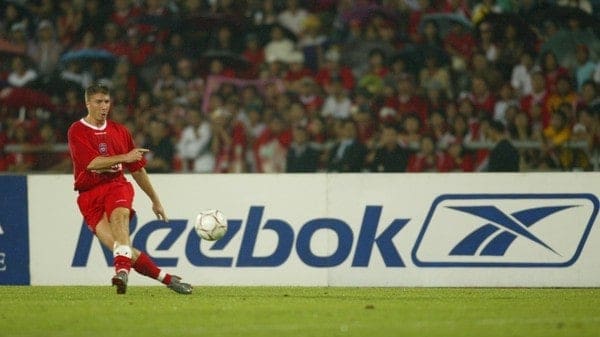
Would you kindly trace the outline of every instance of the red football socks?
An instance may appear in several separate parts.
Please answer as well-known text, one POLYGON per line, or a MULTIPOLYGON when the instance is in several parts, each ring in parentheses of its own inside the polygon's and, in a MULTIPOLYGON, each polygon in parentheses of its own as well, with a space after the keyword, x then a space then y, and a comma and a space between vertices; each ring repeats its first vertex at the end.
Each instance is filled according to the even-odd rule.
POLYGON ((162 271, 156 265, 146 253, 140 252, 140 254, 133 265, 133 267, 137 272, 141 274, 152 278, 158 280, 164 284, 169 285, 171 281, 171 275, 162 271))
POLYGON ((128 274, 131 268, 131 259, 128 257, 119 255, 114 257, 114 262, 115 271, 117 272, 125 270, 128 274))

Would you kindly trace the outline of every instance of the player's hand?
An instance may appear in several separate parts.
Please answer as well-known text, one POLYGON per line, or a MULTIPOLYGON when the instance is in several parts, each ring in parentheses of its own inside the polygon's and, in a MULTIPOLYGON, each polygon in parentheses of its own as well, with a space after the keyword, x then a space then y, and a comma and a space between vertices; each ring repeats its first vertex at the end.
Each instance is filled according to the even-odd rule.
POLYGON ((164 210, 164 209, 160 203, 155 203, 154 205, 153 203, 152 209, 155 214, 157 217, 157 219, 162 220, 166 222, 168 222, 168 219, 164 210))
POLYGON ((127 163, 131 163, 139 161, 142 159, 145 153, 149 152, 149 149, 141 148, 136 148, 128 152, 125 156, 125 162, 127 163))

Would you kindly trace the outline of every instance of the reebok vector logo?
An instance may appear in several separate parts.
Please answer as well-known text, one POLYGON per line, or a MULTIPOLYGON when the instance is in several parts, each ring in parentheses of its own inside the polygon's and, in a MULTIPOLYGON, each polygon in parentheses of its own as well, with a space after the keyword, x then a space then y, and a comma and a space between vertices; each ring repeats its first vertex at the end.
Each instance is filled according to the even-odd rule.
POLYGON ((589 194, 467 194, 465 195, 441 195, 434 201, 426 218, 412 253, 412 258, 415 265, 423 267, 565 267, 573 264, 578 258, 596 218, 599 204, 597 197, 589 194))

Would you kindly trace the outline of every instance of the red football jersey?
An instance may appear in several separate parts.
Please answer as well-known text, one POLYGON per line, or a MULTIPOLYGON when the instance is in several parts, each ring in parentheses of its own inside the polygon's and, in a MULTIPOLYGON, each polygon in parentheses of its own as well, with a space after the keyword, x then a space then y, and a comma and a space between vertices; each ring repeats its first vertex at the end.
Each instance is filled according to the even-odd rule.
POLYGON ((134 172, 145 166, 146 161, 145 158, 137 162, 124 164, 118 164, 108 169, 102 170, 88 170, 87 167, 92 160, 99 156, 113 156, 127 153, 135 148, 132 136, 129 131, 125 126, 109 120, 102 127, 97 127, 88 123, 83 118, 71 125, 68 131, 68 143, 74 169, 74 189, 80 191, 85 191, 102 184, 113 181, 125 181, 123 169, 124 165, 130 172, 134 172))

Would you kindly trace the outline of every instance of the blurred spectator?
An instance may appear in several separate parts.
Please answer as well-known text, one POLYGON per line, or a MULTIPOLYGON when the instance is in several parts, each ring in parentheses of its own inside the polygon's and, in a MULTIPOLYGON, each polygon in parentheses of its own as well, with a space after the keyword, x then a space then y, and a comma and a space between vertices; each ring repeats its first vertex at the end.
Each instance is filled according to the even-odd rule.
POLYGON ((520 58, 520 62, 513 67, 511 75, 511 85, 516 91, 519 97, 529 95, 532 91, 532 74, 536 69, 535 64, 535 60, 533 52, 526 50, 521 53, 520 58))
POLYGON ((72 85, 64 88, 59 107, 57 108, 58 114, 53 118, 53 122, 57 136, 57 140, 61 142, 66 141, 67 130, 72 123, 84 117, 84 113, 86 108, 81 97, 83 92, 81 87, 72 85))
POLYGON ((26 23, 22 22, 12 26, 12 28, 8 31, 7 42, 13 49, 17 55, 25 55, 27 51, 28 46, 29 46, 27 34, 27 27, 26 23))
POLYGON ((381 129, 381 133, 379 141, 376 148, 369 153, 367 160, 368 167, 371 172, 405 172, 408 164, 409 152, 399 143, 398 132, 395 126, 391 125, 383 125, 381 129))
POLYGON ((57 132, 51 124, 45 123, 40 128, 40 143, 34 148, 38 152, 35 158, 34 166, 31 169, 35 171, 59 173, 68 173, 72 170, 72 165, 69 153, 54 152, 54 147, 58 141, 57 132))
POLYGON ((459 78, 459 91, 467 90, 468 86, 464 86, 468 81, 471 86, 472 84, 473 78, 478 77, 483 78, 487 84, 488 88, 493 92, 497 92, 505 81, 505 77, 498 68, 495 63, 491 62, 480 52, 475 52, 471 58, 470 69, 468 72, 461 74, 461 77, 467 76, 468 80, 466 82, 463 78, 459 78))
MULTIPOLYGON (((169 22, 172 14, 171 10, 167 5, 167 0, 144 0, 141 5, 141 16, 151 17, 155 20, 169 22)), ((157 25, 146 23, 138 23, 136 26, 143 38, 147 41, 154 43, 164 43, 169 35, 168 25, 157 25)))
POLYGON ((287 151, 292 141, 292 134, 291 130, 281 115, 274 114, 267 123, 267 127, 256 140, 253 146, 254 155, 256 166, 256 172, 263 173, 280 173, 285 172, 285 168, 287 151))
POLYGON ((493 119, 502 122, 506 126, 510 120, 510 117, 507 117, 507 110, 511 107, 518 107, 518 100, 517 100, 512 87, 509 83, 505 83, 500 90, 498 99, 495 104, 494 109, 493 115, 493 119))
POLYGON ((217 28, 217 30, 214 39, 209 42, 209 49, 221 51, 229 51, 233 53, 240 53, 242 50, 238 46, 238 45, 234 39, 232 31, 230 27, 226 26, 222 26, 217 28))
POLYGON ((363 144, 359 142, 356 136, 356 126, 352 120, 343 120, 336 123, 335 131, 336 129, 337 139, 329 151, 327 165, 327 170, 330 172, 361 172, 365 164, 367 149, 363 144))
POLYGON ((104 26, 103 33, 103 42, 98 46, 102 49, 106 50, 115 55, 120 56, 127 56, 131 51, 125 41, 123 41, 121 28, 113 22, 109 22, 104 26))
POLYGON ((571 157, 571 149, 564 146, 570 139, 572 130, 568 123, 567 116, 562 110, 557 110, 553 112, 550 125, 543 130, 544 141, 544 145, 542 149, 546 165, 552 169, 558 169, 567 168, 571 157))
POLYGON ((307 10, 301 7, 299 0, 285 0, 285 9, 278 15, 277 19, 280 24, 291 31, 297 36, 299 36, 302 30, 302 26, 304 22, 309 14, 307 10))
POLYGON ((591 111, 595 111, 597 114, 600 113, 600 98, 598 90, 598 85, 593 81, 589 80, 584 82, 580 91, 579 92, 577 102, 575 107, 577 111, 583 109, 587 109, 591 111))
POLYGON ((36 67, 39 71, 41 76, 49 76, 56 68, 58 64, 60 56, 63 50, 63 47, 57 39, 55 35, 55 31, 52 22, 48 20, 44 20, 38 24, 37 33, 37 38, 30 43, 28 50, 28 54, 35 63, 36 67))
POLYGON ((416 42, 419 40, 419 34, 418 30, 421 24, 421 20, 425 15, 433 13, 436 11, 432 3, 434 0, 418 0, 418 8, 410 12, 408 30, 408 35, 411 41, 416 42))
MULTIPOLYGON (((547 111, 553 112, 559 109, 562 104, 566 104, 574 109, 577 99, 577 95, 573 89, 571 79, 566 75, 563 76, 560 76, 557 80, 556 91, 550 94, 547 101, 547 111)), ((568 124, 574 120, 574 115, 567 115, 566 117, 568 124)))
POLYGON ((478 28, 477 42, 477 46, 480 52, 484 54, 487 60, 493 62, 497 61, 499 52, 499 48, 493 37, 493 29, 492 25, 488 22, 483 21, 478 28))
POLYGON ((126 47, 127 52, 127 56, 130 60, 131 64, 136 68, 144 66, 154 53, 156 45, 154 45, 142 39, 139 31, 135 28, 129 28, 127 31, 126 47))
POLYGON ((549 96, 549 92, 546 88, 546 81, 543 73, 539 71, 534 71, 531 76, 532 80, 532 92, 529 94, 522 97, 520 101, 520 106, 523 111, 527 113, 532 123, 538 122, 544 127, 548 126, 550 121, 550 114, 547 102, 549 96))
POLYGON ((110 15, 110 20, 117 26, 126 28, 134 24, 135 20, 143 13, 140 7, 134 4, 132 0, 114 0, 114 4, 112 12, 110 15))
MULTIPOLYGON (((534 133, 529 120, 528 116, 525 112, 519 111, 516 115, 512 122, 508 124, 507 129, 511 140, 519 142, 529 142, 541 140, 541 133, 534 133)), ((539 162, 540 153, 539 149, 529 148, 522 148, 518 150, 521 160, 521 168, 528 171, 535 169, 539 162)))
POLYGON ((233 120, 230 112, 223 108, 216 108, 211 115, 211 127, 213 137, 211 141, 212 152, 215 154, 215 172, 220 173, 239 173, 247 171, 244 154, 247 146, 247 140, 246 131, 243 123, 233 120))
POLYGON ((342 119, 346 119, 350 117, 352 103, 350 98, 347 92, 343 87, 342 83, 340 79, 333 79, 331 84, 328 88, 329 92, 325 100, 323 107, 321 111, 321 116, 325 118, 342 119))
POLYGON ((304 78, 301 82, 298 93, 298 98, 303 105, 306 111, 309 116, 315 116, 320 115, 322 107, 324 103, 324 98, 320 95, 322 95, 320 88, 313 79, 309 78, 304 78))
POLYGON ((441 155, 436 149, 435 143, 433 138, 429 135, 423 135, 420 142, 417 152, 410 155, 407 167, 407 172, 438 172, 438 165, 441 155))
POLYGON ((185 89, 185 83, 176 73, 171 63, 167 61, 163 63, 160 68, 158 76, 153 86, 152 91, 153 94, 158 101, 166 100, 168 95, 168 90, 172 89, 175 93, 178 98, 185 89))
POLYGON ((443 42, 441 37, 441 33, 438 24, 433 20, 427 20, 423 25, 422 29, 420 29, 420 34, 418 39, 418 43, 421 47, 426 48, 443 48, 443 42))
POLYGON ((13 127, 7 135, 6 145, 18 145, 21 149, 7 155, 6 161, 8 164, 8 172, 17 172, 22 173, 30 171, 34 168, 36 160, 36 155, 30 151, 40 142, 34 129, 28 129, 24 123, 16 122, 13 127))
POLYGON ((102 2, 99 0, 87 0, 83 2, 83 16, 81 30, 82 32, 91 31, 94 36, 102 36, 102 31, 106 23, 109 19, 110 7, 110 2, 102 2))
POLYGON ((264 50, 266 62, 281 61, 286 60, 289 54, 294 50, 295 46, 293 42, 288 38, 284 35, 282 26, 274 25, 271 30, 271 37, 270 41, 266 44, 264 50))
POLYGON ((470 59, 476 47, 476 42, 471 34, 465 30, 462 24, 458 23, 452 24, 450 32, 443 38, 444 45, 444 49, 450 54, 452 67, 453 71, 461 72, 465 70, 470 59))
POLYGON ((527 47, 525 44, 525 33, 519 30, 515 23, 508 22, 503 28, 502 35, 500 39, 498 57, 497 62, 500 68, 504 72, 510 72, 516 64, 520 61, 520 57, 527 47))
POLYGON ((453 93, 450 73, 446 68, 441 66, 439 58, 435 53, 426 53, 424 57, 424 65, 419 74, 419 83, 422 88, 427 89, 431 87, 435 87, 444 92, 447 97, 453 97, 453 93))
POLYGON ((322 62, 325 46, 326 48, 327 38, 323 33, 321 29, 321 22, 318 16, 314 14, 309 14, 303 21, 299 39, 297 43, 297 48, 302 52, 306 59, 304 63, 311 71, 316 71, 322 62))
POLYGON ((135 103, 135 97, 137 97, 137 91, 140 86, 140 82, 138 77, 131 67, 131 65, 128 58, 122 56, 118 61, 113 74, 110 80, 112 87, 114 92, 123 92, 126 96, 126 102, 125 102, 128 106, 135 103))
POLYGON ((57 19, 56 18, 58 39, 63 46, 70 47, 74 44, 78 36, 77 36, 82 24, 83 16, 80 5, 74 3, 74 0, 59 0, 59 15, 57 19))
POLYGON ((466 152, 461 142, 459 141, 454 141, 448 145, 447 149, 443 153, 439 161, 438 168, 439 172, 472 172, 474 169, 474 163, 471 154, 466 152))
MULTIPOLYGON (((405 147, 411 148, 413 149, 418 148, 422 134, 422 129, 423 129, 421 120, 415 114, 409 113, 404 118, 401 124, 402 128, 400 130, 397 140, 405 147)), ((393 123, 388 125, 394 125, 393 123)))
POLYGON ((590 55, 589 48, 585 45, 578 45, 576 48, 576 60, 577 62, 573 72, 576 82, 578 91, 579 89, 580 91, 584 83, 588 80, 592 78, 594 72, 596 67, 596 63, 591 60, 590 55))
POLYGON ((263 47, 259 44, 258 37, 254 34, 247 34, 245 41, 245 48, 242 54, 245 59, 250 62, 251 66, 248 72, 250 77, 253 78, 257 77, 259 74, 259 70, 261 66, 265 60, 265 55, 263 47))
POLYGON ((590 111, 586 109, 581 109, 577 114, 577 120, 572 129, 571 141, 581 142, 588 148, 579 148, 573 149, 572 169, 591 170, 592 168, 590 160, 590 149, 596 148, 600 142, 600 120, 597 114, 594 114, 590 111))
POLYGON ((312 77, 312 71, 304 65, 304 56, 300 51, 296 51, 289 54, 287 61, 287 69, 284 74, 283 79, 287 88, 292 91, 296 92, 298 91, 297 87, 301 85, 301 80, 307 77, 312 77))
POLYGON ((148 126, 148 137, 145 144, 141 146, 150 150, 145 156, 147 160, 145 167, 149 173, 167 173, 172 172, 175 152, 175 146, 171 138, 168 127, 165 122, 157 120, 152 120, 148 126))
POLYGON ((205 82, 203 78, 199 76, 195 63, 189 58, 184 57, 179 59, 176 65, 176 75, 183 81, 182 94, 181 98, 183 104, 194 106, 200 106, 201 104, 202 97, 205 87, 205 82))
POLYGON ((520 169, 520 158, 519 153, 517 150, 507 137, 505 125, 498 121, 491 121, 488 133, 489 138, 494 142, 494 148, 490 151, 486 171, 491 172, 518 172, 520 169))
POLYGON ((487 82, 484 78, 480 77, 473 77, 472 79, 471 92, 469 93, 469 97, 472 102, 474 107, 477 114, 482 114, 486 117, 491 117, 493 113, 496 102, 496 98, 492 91, 491 91, 487 82))
POLYGON ((564 77, 569 75, 567 69, 559 64, 556 55, 551 51, 545 51, 540 57, 540 61, 541 69, 545 77, 547 90, 551 93, 555 93, 558 80, 559 77, 564 77))
POLYGON ((327 90, 334 79, 340 79, 344 89, 349 91, 354 89, 355 83, 355 79, 351 69, 348 67, 340 63, 340 53, 336 47, 332 47, 325 53, 323 65, 319 68, 317 74, 315 75, 315 79, 318 85, 327 90))
POLYGON ((28 17, 24 13, 24 11, 21 11, 18 6, 20 6, 15 2, 7 1, 4 5, 4 10, 3 15, 0 21, 2 29, 3 27, 6 32, 22 31, 26 35, 29 29, 30 22, 28 17))
POLYGON ((25 58, 21 56, 16 56, 12 58, 10 73, 9 73, 7 79, 8 84, 15 87, 23 87, 32 85, 38 78, 38 75, 36 71, 25 63, 25 58))
POLYGON ((253 20, 254 24, 258 26, 263 25, 270 25, 276 23, 278 19, 278 14, 274 6, 275 0, 265 0, 256 2, 261 5, 253 10, 253 20))
POLYGON ((183 172, 209 173, 214 171, 215 159, 210 146, 210 142, 212 138, 212 134, 210 122, 204 119, 200 111, 192 109, 187 112, 187 122, 176 144, 177 153, 182 161, 182 168, 183 172))
POLYGON ((391 111, 383 109, 379 112, 379 118, 382 123, 397 123, 403 119, 408 113, 415 113, 421 121, 421 125, 424 125, 427 119, 427 105, 424 99, 416 93, 416 91, 413 78, 409 75, 408 75, 401 78, 397 84, 397 94, 387 99, 384 106, 392 109, 391 111), (390 114, 386 116, 385 111, 388 111, 390 114))
POLYGON ((293 128, 292 133, 292 142, 287 152, 286 159, 286 172, 291 173, 312 172, 316 172, 319 167, 320 152, 312 144, 309 140, 309 135, 306 127, 298 125, 293 128))

